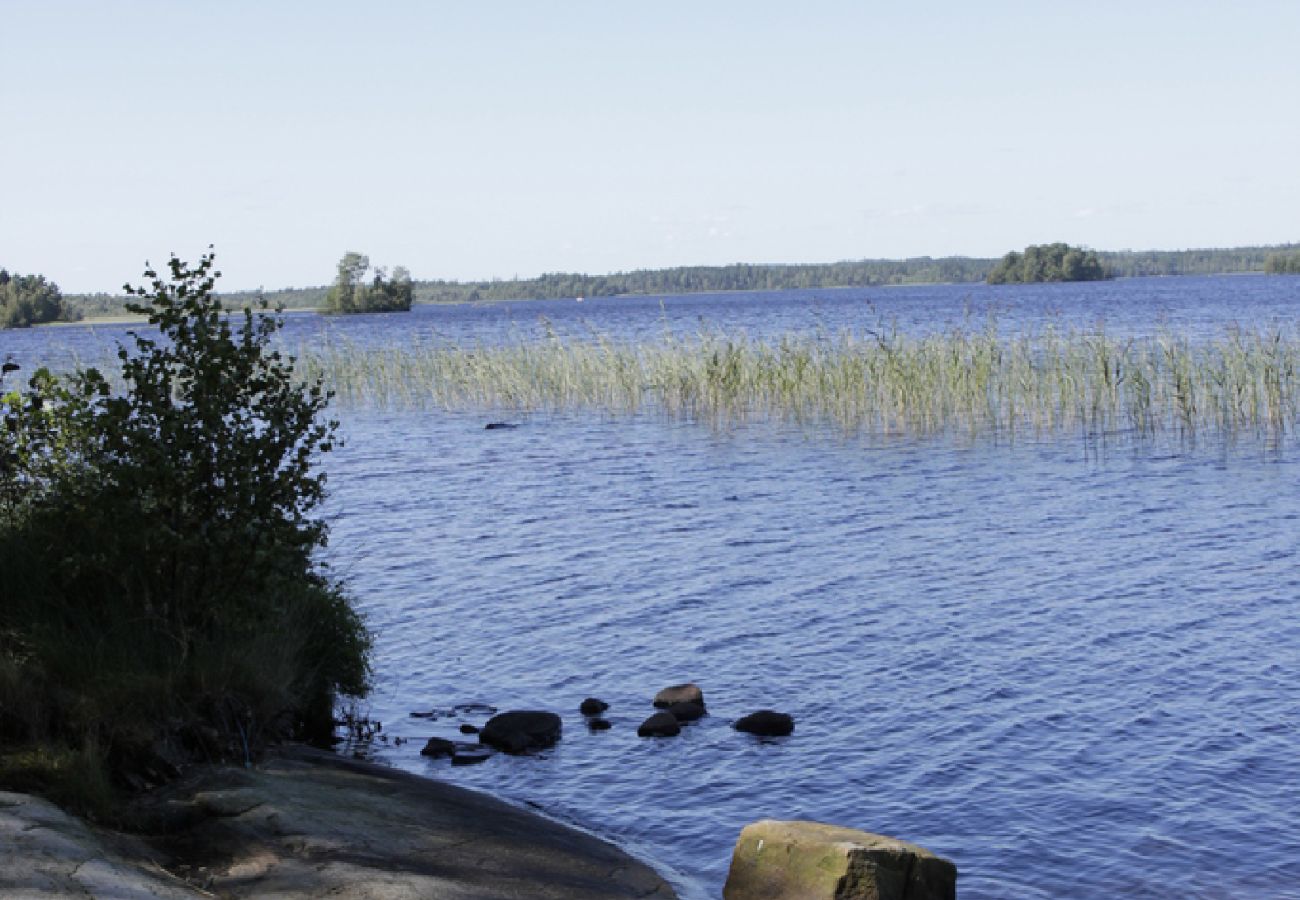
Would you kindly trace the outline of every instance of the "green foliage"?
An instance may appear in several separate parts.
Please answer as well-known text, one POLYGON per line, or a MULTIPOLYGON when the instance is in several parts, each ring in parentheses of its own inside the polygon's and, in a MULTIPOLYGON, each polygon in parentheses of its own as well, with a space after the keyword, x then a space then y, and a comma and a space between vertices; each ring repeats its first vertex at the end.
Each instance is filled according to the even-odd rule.
POLYGON ((1028 283, 1102 280, 1109 276, 1095 252, 1073 247, 1060 242, 1046 245, 1032 245, 1026 248, 1023 254, 1015 251, 1006 254, 988 275, 986 281, 991 284, 1028 283))
POLYGON ((1111 251, 1098 253, 1102 263, 1114 277, 1178 276, 1265 272, 1268 258, 1277 253, 1296 249, 1296 245, 1277 245, 1230 248, 1211 248, 1176 251, 1111 251))
POLYGON ((57 285, 40 275, 27 275, 11 274, 0 267, 0 327, 22 327, 69 318, 71 313, 64 305, 62 294, 57 285))
POLYGON ((348 251, 339 262, 335 282, 325 296, 324 311, 337 314, 408 311, 412 305, 413 287, 409 272, 403 266, 396 267, 391 280, 383 268, 374 267, 369 283, 366 282, 366 273, 371 270, 369 258, 363 254, 348 251))
POLYGON ((1300 274, 1300 251, 1288 253, 1277 253, 1269 255, 1265 262, 1265 272, 1269 274, 1300 274))
POLYGON ((119 347, 122 390, 116 393, 96 369, 79 371, 63 382, 38 371, 23 391, 4 395, 0 436, 0 582, 7 586, 0 610, 0 660, 28 692, 21 706, 0 691, 0 744, 42 740, 76 748, 99 747, 115 767, 163 737, 184 733, 206 753, 250 752, 256 741, 329 719, 334 693, 362 694, 367 688, 370 635, 337 584, 321 571, 312 556, 326 541, 326 530, 315 514, 325 489, 316 458, 331 449, 336 424, 322 419, 329 397, 318 383, 301 384, 293 375, 293 362, 271 346, 280 319, 264 313, 228 316, 213 291, 217 274, 210 252, 193 268, 173 257, 167 280, 148 269, 148 287, 127 288, 131 311, 147 317, 159 336, 133 335, 134 347, 119 347))

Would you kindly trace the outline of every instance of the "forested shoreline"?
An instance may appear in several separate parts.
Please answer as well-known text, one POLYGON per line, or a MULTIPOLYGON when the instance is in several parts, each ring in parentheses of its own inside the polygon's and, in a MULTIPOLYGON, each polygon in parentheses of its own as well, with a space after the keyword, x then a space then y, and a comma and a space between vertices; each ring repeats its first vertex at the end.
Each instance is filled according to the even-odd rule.
MULTIPOLYGON (((416 304, 642 295, 881 286, 932 283, 973 283, 985 281, 1001 260, 994 258, 965 257, 921 257, 897 260, 880 259, 804 264, 735 264, 720 266, 695 266, 621 272, 597 276, 578 273, 548 273, 535 278, 497 279, 477 281, 411 280, 412 300, 416 304)), ((1256 273, 1292 273, 1300 270, 1300 243, 1171 251, 1095 251, 1096 257, 1111 277, 1137 277, 1256 273)), ((324 308, 327 304, 328 285, 224 293, 221 298, 230 309, 255 304, 260 299, 285 309, 324 308)), ((63 295, 67 308, 88 317, 122 314, 127 298, 106 293, 63 295)))

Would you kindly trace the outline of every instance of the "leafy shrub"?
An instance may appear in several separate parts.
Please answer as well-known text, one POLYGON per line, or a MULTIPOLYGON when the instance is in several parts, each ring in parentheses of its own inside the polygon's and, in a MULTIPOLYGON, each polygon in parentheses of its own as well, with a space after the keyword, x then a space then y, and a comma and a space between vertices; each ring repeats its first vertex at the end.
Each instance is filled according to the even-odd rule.
POLYGON ((341 590, 313 558, 326 541, 326 526, 314 515, 325 490, 316 459, 332 447, 336 423, 323 419, 329 397, 318 383, 301 384, 293 377, 292 362, 270 344, 281 321, 264 313, 227 316, 213 290, 217 274, 211 252, 192 268, 172 257, 168 281, 148 269, 148 287, 128 288, 131 311, 145 315, 159 335, 133 334, 134 347, 119 347, 122 389, 115 392, 101 373, 90 368, 61 381, 40 370, 22 393, 5 395, 0 440, 0 582, 6 586, 0 617, 0 745, 46 742, 75 750, 94 746, 120 776, 162 740, 211 756, 250 756, 268 738, 329 731, 334 695, 366 692, 371 637, 341 590))

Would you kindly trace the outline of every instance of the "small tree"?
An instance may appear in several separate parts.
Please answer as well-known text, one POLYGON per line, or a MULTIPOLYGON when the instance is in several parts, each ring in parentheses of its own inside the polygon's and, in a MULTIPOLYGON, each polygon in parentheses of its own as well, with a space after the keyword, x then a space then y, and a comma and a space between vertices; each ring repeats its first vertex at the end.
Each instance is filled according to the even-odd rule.
POLYGON ((146 287, 126 287, 131 311, 147 316, 159 336, 133 335, 134 347, 119 347, 121 390, 95 369, 78 372, 64 383, 38 372, 25 395, 5 398, 8 437, 0 449, 0 496, 10 500, 0 523, 0 581, 19 586, 0 610, 0 636, 10 635, 10 659, 24 659, 29 682, 59 685, 46 701, 49 721, 114 742, 147 738, 165 722, 205 720, 247 742, 260 729, 282 730, 292 721, 328 724, 334 693, 363 694, 368 674, 369 635, 340 589, 318 566, 313 555, 326 541, 326 526, 314 515, 324 494, 324 475, 316 471, 317 455, 331 450, 337 423, 323 419, 329 397, 319 383, 300 384, 291 361, 272 346, 279 318, 245 309, 241 317, 228 317, 215 293, 214 257, 208 252, 193 268, 173 256, 167 279, 149 268, 146 287))

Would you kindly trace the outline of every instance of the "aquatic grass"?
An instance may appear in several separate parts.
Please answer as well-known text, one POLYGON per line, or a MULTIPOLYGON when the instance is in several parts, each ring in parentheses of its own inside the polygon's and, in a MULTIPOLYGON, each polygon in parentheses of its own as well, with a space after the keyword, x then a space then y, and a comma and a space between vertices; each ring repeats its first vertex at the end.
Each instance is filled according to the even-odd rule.
POLYGON ((617 416, 642 412, 714 423, 772 419, 831 425, 853 432, 912 435, 952 432, 1008 435, 1079 430, 1089 434, 1291 433, 1297 423, 1300 333, 1232 328, 1219 337, 1199 342, 1168 331, 1149 338, 1115 338, 1100 330, 1043 331, 1003 337, 992 321, 982 329, 954 328, 939 334, 912 337, 890 328, 857 332, 793 334, 762 340, 704 329, 685 336, 666 331, 661 338, 641 343, 620 342, 606 335, 561 336, 547 325, 539 338, 515 337, 502 345, 429 343, 369 348, 337 341, 299 349, 299 370, 302 377, 323 379, 345 405, 541 412, 583 408, 617 416))

